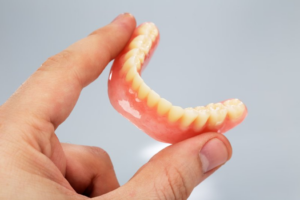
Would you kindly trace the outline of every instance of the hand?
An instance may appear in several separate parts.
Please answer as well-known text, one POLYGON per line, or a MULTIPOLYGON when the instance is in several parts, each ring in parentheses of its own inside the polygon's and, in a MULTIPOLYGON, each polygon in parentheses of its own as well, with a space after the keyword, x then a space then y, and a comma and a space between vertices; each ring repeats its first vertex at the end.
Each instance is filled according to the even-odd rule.
POLYGON ((160 152, 139 170, 128 183, 120 187, 108 154, 100 148, 67 144, 60 143, 55 133, 56 128, 68 117, 76 103, 82 89, 97 78, 108 63, 117 56, 129 39, 136 25, 134 17, 129 14, 122 14, 111 23, 72 45, 60 53, 48 59, 17 91, 9 100, 0 107, 0 199, 56 199, 86 199, 90 196, 100 200, 108 199, 187 199, 194 188, 223 164, 231 157, 231 147, 228 141, 223 135, 215 133, 206 133, 170 146, 160 152))

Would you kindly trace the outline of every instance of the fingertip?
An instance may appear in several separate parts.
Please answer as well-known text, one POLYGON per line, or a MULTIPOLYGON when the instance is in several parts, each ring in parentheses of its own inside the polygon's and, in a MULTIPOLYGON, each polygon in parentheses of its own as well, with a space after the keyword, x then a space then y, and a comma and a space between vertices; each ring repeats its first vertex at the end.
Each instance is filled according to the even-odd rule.
POLYGON ((110 24, 112 26, 117 26, 119 28, 123 29, 122 32, 127 33, 125 32, 131 33, 133 32, 136 26, 136 20, 134 16, 132 14, 128 13, 123 13, 116 17, 110 24))
POLYGON ((123 13, 117 16, 111 23, 114 24, 122 24, 126 23, 135 24, 136 26, 136 21, 134 16, 130 13, 127 12, 123 13))

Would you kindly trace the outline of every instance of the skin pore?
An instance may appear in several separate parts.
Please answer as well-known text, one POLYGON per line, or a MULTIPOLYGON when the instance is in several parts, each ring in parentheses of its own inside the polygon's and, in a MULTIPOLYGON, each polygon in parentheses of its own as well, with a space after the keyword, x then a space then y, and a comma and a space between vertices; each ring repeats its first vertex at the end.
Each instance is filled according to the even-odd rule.
POLYGON ((130 38, 136 26, 135 18, 129 14, 122 14, 111 23, 106 26, 95 31, 87 37, 75 43, 60 53, 49 58, 0 108, 0 199, 57 199, 87 199, 92 198, 100 200, 113 199, 187 199, 195 187, 213 173, 231 157, 232 151, 230 144, 224 135, 211 132, 202 134, 177 143, 164 149, 152 158, 123 186, 119 186, 109 155, 101 148, 60 143, 55 133, 56 128, 69 116, 77 101, 82 89, 97 78, 109 62, 119 54, 130 38))

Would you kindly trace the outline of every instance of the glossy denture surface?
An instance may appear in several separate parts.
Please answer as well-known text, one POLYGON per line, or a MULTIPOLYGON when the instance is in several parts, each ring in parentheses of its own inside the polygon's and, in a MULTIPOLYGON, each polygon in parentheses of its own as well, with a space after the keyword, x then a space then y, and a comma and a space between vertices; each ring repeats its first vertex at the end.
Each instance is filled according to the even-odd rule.
POLYGON ((137 27, 130 41, 121 54, 115 60, 109 76, 108 90, 110 101, 114 108, 125 117, 150 136, 159 141, 170 143, 175 143, 205 132, 211 131, 223 133, 240 123, 246 117, 247 110, 244 104, 239 99, 231 99, 215 104, 210 104, 193 108, 183 108, 174 105, 166 99, 162 98, 145 83, 140 75, 147 64, 157 45, 159 40, 159 33, 156 27, 153 23, 145 23, 137 27))

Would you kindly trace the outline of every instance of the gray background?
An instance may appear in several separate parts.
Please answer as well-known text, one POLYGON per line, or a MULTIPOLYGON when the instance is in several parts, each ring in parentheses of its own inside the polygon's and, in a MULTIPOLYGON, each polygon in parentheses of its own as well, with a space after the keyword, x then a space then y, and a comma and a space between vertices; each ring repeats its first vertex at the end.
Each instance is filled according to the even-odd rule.
MULTIPOLYGON (((195 189, 190 199, 215 200, 251 200, 255 199, 270 200, 300 200, 300 146, 299 121, 300 27, 300 0, 209 0, 205 1, 137 0, 82 1, 76 0, 28 1, 0 0, 0 104, 4 103, 9 96, 50 56, 59 52, 72 43, 84 37, 94 30, 108 23, 118 14, 126 11, 134 14, 139 22, 152 21, 159 27, 161 34, 161 43, 143 76, 147 84, 174 104, 185 107, 202 105, 230 98, 240 98, 248 105, 249 115, 242 125, 226 134, 232 143, 234 153, 231 161, 195 189)), ((65 142, 102 147, 110 154, 120 183, 124 184, 153 154, 165 146, 148 137, 116 112, 109 103, 107 92, 107 81, 110 65, 98 79, 83 91, 78 103, 68 120, 58 129, 57 134, 61 141, 65 142)))

